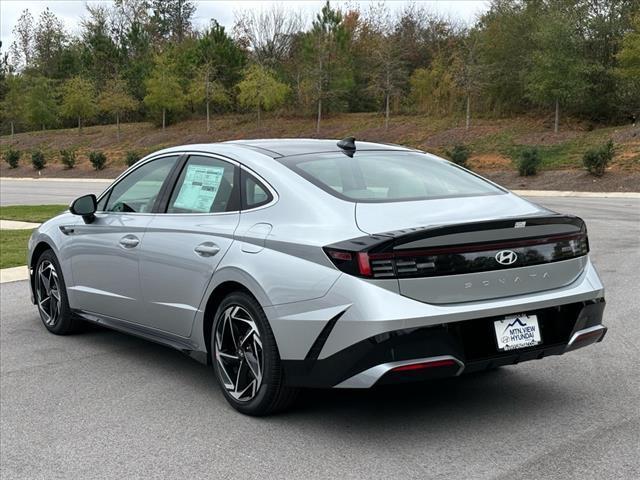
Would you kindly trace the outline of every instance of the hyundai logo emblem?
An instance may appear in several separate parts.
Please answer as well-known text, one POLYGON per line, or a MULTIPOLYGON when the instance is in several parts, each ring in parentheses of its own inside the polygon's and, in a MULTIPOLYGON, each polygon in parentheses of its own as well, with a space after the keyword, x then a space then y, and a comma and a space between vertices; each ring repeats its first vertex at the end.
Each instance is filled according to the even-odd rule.
POLYGON ((497 262, 503 265, 511 265, 517 261, 518 257, 514 251, 510 250, 503 250, 498 252, 495 256, 497 262))

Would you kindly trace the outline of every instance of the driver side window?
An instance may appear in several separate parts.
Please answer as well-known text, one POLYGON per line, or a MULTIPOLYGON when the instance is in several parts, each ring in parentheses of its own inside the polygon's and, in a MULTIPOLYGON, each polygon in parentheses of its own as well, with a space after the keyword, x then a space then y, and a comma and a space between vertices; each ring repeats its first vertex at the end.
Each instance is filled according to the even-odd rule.
POLYGON ((176 163, 178 156, 170 156, 154 160, 138 168, 124 178, 113 187, 109 195, 104 212, 123 212, 146 213, 151 212, 163 184, 176 163))

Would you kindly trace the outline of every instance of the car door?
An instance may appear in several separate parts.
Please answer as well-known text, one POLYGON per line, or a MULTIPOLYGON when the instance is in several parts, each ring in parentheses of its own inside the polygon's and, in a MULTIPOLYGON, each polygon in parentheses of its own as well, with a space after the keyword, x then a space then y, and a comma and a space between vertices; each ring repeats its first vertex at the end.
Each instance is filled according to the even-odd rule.
POLYGON ((133 322, 146 313, 140 304, 142 299, 139 274, 140 248, 147 226, 152 219, 161 192, 168 182, 172 170, 176 167, 179 156, 171 155, 157 158, 144 163, 121 179, 100 198, 94 221, 90 223, 80 222, 73 227, 72 252, 71 258, 72 286, 68 289, 72 306, 84 311, 133 322))
POLYGON ((163 213, 157 213, 148 225, 141 251, 141 285, 146 315, 138 318, 146 326, 188 338, 205 291, 218 264, 233 242, 233 236, 239 221, 239 166, 230 160, 199 154, 184 159, 176 184, 167 195, 163 213))

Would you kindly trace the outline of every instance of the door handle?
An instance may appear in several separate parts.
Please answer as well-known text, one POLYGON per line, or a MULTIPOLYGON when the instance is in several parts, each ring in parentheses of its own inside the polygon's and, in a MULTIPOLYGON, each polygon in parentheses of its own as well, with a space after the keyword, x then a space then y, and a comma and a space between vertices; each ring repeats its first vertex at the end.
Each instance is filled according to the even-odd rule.
POLYGON ((205 242, 195 247, 194 251, 199 255, 204 257, 208 257, 216 255, 220 250, 220 249, 215 243, 211 242, 205 242))
POLYGON ((124 248, 132 248, 136 247, 139 243, 139 239, 133 235, 126 235, 119 240, 119 244, 124 248))

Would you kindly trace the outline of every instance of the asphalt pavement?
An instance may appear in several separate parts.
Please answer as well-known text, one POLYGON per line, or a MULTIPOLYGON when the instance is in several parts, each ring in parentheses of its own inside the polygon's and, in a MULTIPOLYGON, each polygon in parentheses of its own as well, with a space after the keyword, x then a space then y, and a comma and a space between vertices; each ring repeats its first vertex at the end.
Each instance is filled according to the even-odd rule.
POLYGON ((57 180, 35 179, 31 180, 2 177, 0 181, 0 205, 29 205, 52 204, 68 204, 76 198, 82 195, 92 193, 99 195, 113 180, 93 180, 89 182, 82 180, 65 179, 61 181, 57 180))
POLYGON ((606 285, 605 323, 611 329, 602 343, 564 355, 482 373, 419 385, 363 391, 312 391, 305 394, 291 412, 259 420, 238 414, 227 405, 209 369, 170 349, 98 327, 81 334, 61 338, 47 333, 29 299, 27 282, 1 284, 0 331, 0 478, 73 478, 352 479, 640 479, 640 199, 537 198, 538 203, 581 216, 588 222, 592 258, 606 285))

